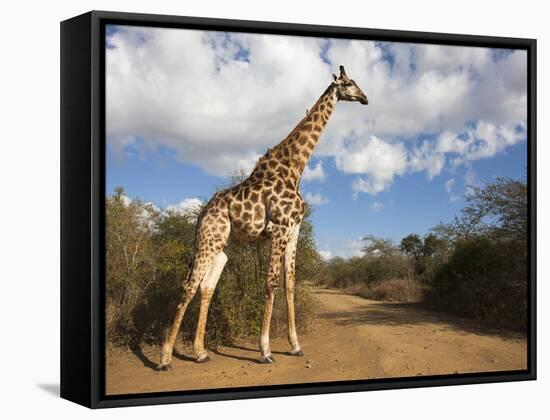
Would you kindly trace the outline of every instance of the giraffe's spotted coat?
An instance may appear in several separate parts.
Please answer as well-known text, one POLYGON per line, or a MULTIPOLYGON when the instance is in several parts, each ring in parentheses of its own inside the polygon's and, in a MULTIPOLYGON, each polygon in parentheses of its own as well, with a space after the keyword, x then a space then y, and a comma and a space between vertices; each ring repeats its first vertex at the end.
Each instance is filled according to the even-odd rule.
POLYGON ((284 258, 286 292, 288 312, 289 341, 292 347, 292 354, 302 354, 296 335, 294 308, 294 282, 295 258, 299 229, 306 210, 306 204, 299 192, 300 178, 310 158, 338 100, 358 101, 364 104, 368 103, 366 96, 346 74, 341 65, 341 74, 331 84, 288 136, 259 159, 250 176, 240 184, 216 193, 202 210, 198 218, 195 239, 195 254, 190 274, 183 284, 183 294, 170 332, 162 348, 160 369, 163 370, 169 366, 175 339, 187 306, 201 284, 201 305, 195 343, 195 349, 200 361, 206 360, 207 356, 203 341, 209 303, 215 286, 227 259, 223 251, 229 239, 242 240, 257 240, 261 235, 271 238, 271 254, 266 286, 266 297, 260 347, 263 360, 270 361, 269 330, 275 289, 279 286, 279 278, 284 258))

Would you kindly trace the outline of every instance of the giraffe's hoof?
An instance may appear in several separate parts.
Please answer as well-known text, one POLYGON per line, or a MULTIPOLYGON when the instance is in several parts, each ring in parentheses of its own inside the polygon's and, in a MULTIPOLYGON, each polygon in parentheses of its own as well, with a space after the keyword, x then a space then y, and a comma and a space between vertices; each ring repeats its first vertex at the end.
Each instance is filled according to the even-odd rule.
POLYGON ((261 364, 270 364, 275 363, 275 360, 272 355, 268 355, 270 356, 262 356, 259 360, 258 362, 261 364))
POLYGON ((210 357, 207 355, 205 356, 199 357, 194 361, 197 363, 205 363, 210 361, 210 357))
POLYGON ((171 364, 159 364, 156 369, 158 371, 171 371, 172 369, 172 368, 171 364))
POLYGON ((304 355, 304 353, 301 349, 296 351, 293 350, 288 353, 292 356, 303 357, 304 355))

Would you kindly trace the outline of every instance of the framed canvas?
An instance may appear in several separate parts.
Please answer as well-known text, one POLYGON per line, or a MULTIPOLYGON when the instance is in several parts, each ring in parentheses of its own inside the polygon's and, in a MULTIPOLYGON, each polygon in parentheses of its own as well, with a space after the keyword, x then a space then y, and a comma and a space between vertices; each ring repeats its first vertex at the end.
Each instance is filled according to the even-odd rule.
POLYGON ((61 23, 61 397, 92 408, 527 380, 536 379, 535 187, 536 161, 536 40, 526 39, 93 11, 61 23))

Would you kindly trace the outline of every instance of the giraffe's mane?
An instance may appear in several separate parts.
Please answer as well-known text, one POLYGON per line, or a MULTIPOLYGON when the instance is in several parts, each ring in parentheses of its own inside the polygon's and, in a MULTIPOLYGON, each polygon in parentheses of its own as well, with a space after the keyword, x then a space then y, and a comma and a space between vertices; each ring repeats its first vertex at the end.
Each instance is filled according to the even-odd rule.
POLYGON ((312 110, 316 108, 327 93, 333 89, 334 83, 332 82, 325 90, 315 103, 309 110, 309 113, 298 122, 298 123, 284 139, 278 144, 272 148, 268 150, 268 152, 263 156, 267 156, 270 150, 273 150, 282 145, 298 131, 300 131, 302 127, 307 121, 311 121, 312 110))
POLYGON ((279 148, 284 147, 287 142, 291 139, 294 134, 302 129, 303 126, 306 122, 311 121, 311 111, 317 107, 321 101, 334 87, 334 82, 331 82, 325 90, 320 96, 313 106, 309 111, 298 123, 282 141, 273 147, 268 149, 264 155, 260 156, 251 172, 250 176, 257 170, 260 164, 264 161, 269 158, 271 153, 279 148))

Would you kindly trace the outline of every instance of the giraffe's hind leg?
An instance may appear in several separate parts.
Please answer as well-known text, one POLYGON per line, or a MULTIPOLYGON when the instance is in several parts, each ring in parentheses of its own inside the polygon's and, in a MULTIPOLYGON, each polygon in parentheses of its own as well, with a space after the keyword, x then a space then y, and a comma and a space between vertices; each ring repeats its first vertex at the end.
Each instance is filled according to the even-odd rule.
POLYGON ((200 284, 200 308, 199 317, 194 344, 194 350, 198 357, 196 361, 199 363, 205 362, 209 360, 208 354, 204 345, 204 338, 207 320, 209 305, 217 283, 228 259, 225 253, 222 250, 214 259, 207 274, 200 284))
POLYGON ((230 230, 230 226, 228 218, 224 217, 226 213, 218 211, 209 211, 207 210, 197 225, 197 230, 194 261, 190 275, 182 285, 182 296, 177 308, 173 323, 169 333, 162 347, 160 361, 157 370, 171 370, 171 361, 174 344, 184 315, 187 307, 194 296, 199 285, 203 280, 211 268, 216 257, 221 253, 225 246, 230 230))
POLYGON ((270 350, 269 335, 274 299, 275 290, 278 288, 281 271, 282 260, 287 244, 290 227, 279 225, 275 225, 273 229, 271 241, 271 250, 270 263, 266 285, 266 294, 264 306, 263 321, 260 343, 261 358, 259 360, 260 363, 273 363, 274 361, 270 350))
POLYGON ((182 286, 182 294, 181 299, 177 307, 175 316, 169 333, 162 347, 160 363, 156 369, 162 371, 171 370, 171 362, 173 349, 179 329, 187 307, 194 296, 197 288, 203 278, 211 265, 213 258, 212 256, 204 255, 197 253, 191 272, 187 280, 182 286))

